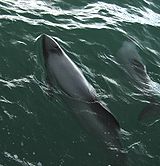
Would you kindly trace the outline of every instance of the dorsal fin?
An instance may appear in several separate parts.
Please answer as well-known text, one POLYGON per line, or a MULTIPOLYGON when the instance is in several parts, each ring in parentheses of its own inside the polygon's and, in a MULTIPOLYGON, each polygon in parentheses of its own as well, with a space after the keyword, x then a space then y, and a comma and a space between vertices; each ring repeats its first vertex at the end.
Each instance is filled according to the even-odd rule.
POLYGON ((91 107, 97 115, 100 120, 105 124, 107 125, 105 126, 110 126, 113 131, 113 129, 120 130, 120 126, 118 121, 111 112, 104 107, 100 102, 96 101, 96 102, 90 104, 91 107))

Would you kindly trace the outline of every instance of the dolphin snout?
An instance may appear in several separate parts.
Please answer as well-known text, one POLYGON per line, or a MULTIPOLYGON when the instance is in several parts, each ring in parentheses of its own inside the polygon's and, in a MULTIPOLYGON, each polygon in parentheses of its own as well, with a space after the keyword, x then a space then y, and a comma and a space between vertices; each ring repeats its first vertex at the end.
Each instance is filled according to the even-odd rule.
POLYGON ((54 39, 49 36, 45 34, 42 35, 42 39, 43 53, 45 58, 49 56, 49 52, 50 53, 60 54, 62 52, 58 44, 54 39))

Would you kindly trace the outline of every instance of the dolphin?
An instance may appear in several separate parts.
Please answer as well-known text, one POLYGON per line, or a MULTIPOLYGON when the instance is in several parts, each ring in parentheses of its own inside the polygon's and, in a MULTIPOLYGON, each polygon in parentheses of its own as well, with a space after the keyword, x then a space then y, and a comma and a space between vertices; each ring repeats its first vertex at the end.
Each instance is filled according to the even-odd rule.
POLYGON ((102 142, 106 145, 107 149, 111 149, 116 151, 117 155, 115 156, 120 156, 121 151, 122 147, 120 140, 120 131, 121 129, 119 123, 115 117, 108 108, 103 105, 102 102, 97 99, 96 91, 93 87, 87 80, 80 69, 78 67, 69 57, 63 50, 56 40, 45 34, 43 34, 42 39, 43 53, 45 66, 48 79, 51 86, 54 87, 55 82, 65 95, 64 96, 72 100, 71 108, 74 110, 73 113, 79 120, 82 125, 91 133, 95 136, 102 142))
POLYGON ((156 82, 152 81, 147 72, 146 66, 145 65, 142 59, 139 54, 135 44, 133 42, 129 41, 124 41, 121 47, 118 51, 117 53, 118 61, 122 67, 128 75, 132 81, 136 84, 136 86, 144 95, 149 103, 146 105, 142 111, 139 116, 139 120, 144 120, 148 118, 152 115, 156 115, 160 114, 160 104, 156 101, 155 96, 159 96, 160 94, 160 84, 159 84, 156 82))
POLYGON ((138 52, 135 44, 129 41, 124 41, 122 45, 117 54, 118 58, 118 60, 122 66, 125 71, 131 79, 135 81, 138 85, 139 86, 143 88, 145 87, 146 89, 151 88, 148 85, 151 80, 147 73, 146 67, 143 62, 141 57, 140 56, 138 52))

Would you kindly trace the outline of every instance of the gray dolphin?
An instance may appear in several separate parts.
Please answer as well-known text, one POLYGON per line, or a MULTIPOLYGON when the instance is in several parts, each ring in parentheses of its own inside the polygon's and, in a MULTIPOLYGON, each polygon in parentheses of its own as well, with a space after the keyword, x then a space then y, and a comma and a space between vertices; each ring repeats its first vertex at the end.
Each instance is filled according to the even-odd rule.
POLYGON ((146 66, 145 65, 142 59, 139 54, 135 44, 134 43, 129 41, 125 41, 122 45, 117 54, 118 60, 119 62, 130 78, 130 79, 136 83, 136 85, 141 91, 150 103, 145 106, 141 113, 139 117, 139 120, 143 120, 151 116, 152 115, 156 115, 160 114, 160 104, 155 100, 155 96, 160 96, 160 84, 159 84, 156 82, 152 81, 147 72, 146 66))
POLYGON ((92 85, 89 83, 75 63, 69 58, 60 46, 56 41, 56 40, 47 35, 42 35, 42 40, 44 60, 47 73, 51 86, 54 86, 55 81, 62 90, 72 101, 72 106, 74 110, 73 112, 80 121, 83 126, 90 132, 91 132, 103 142, 109 149, 116 150, 118 154, 117 157, 121 155, 120 149, 122 148, 119 136, 120 128, 119 122, 117 120, 107 107, 104 107, 102 103, 98 101, 96 96, 96 92, 92 85))
POLYGON ((133 43, 128 41, 124 41, 122 45, 117 54, 118 58, 119 61, 123 68, 127 73, 131 79, 135 81, 137 84, 143 88, 146 87, 147 89, 151 87, 148 86, 151 80, 147 73, 146 67, 143 62, 136 48, 136 45, 133 43))

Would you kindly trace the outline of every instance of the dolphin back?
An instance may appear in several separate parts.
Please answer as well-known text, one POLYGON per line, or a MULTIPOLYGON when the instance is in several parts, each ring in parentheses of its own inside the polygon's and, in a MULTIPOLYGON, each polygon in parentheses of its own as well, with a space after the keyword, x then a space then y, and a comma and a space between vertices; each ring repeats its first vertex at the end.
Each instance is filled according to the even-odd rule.
POLYGON ((67 102, 71 108, 71 110, 77 119, 83 127, 88 133, 94 137, 98 144, 104 147, 105 153, 109 153, 113 158, 112 159, 113 165, 121 165, 126 166, 127 162, 127 157, 124 151, 123 145, 121 142, 121 132, 120 125, 115 116, 111 113, 109 109, 101 103, 97 101, 95 102, 84 102, 75 100, 71 100, 71 102, 67 102))
POLYGON ((113 128, 117 130, 120 130, 120 126, 119 123, 112 113, 110 112, 108 108, 106 108, 99 102, 93 102, 95 103, 91 103, 91 107, 94 111, 95 109, 95 112, 97 115, 100 121, 107 126, 110 126, 108 127, 113 128))
POLYGON ((118 149, 122 149, 122 146, 120 140, 120 131, 121 131, 119 122, 118 121, 114 115, 110 112, 110 110, 99 101, 97 101, 87 102, 71 98, 66 97, 68 96, 63 96, 63 100, 65 101, 73 115, 77 118, 80 123, 84 128, 87 132, 94 136, 104 144, 105 144, 105 148, 108 148, 113 147, 118 149))

